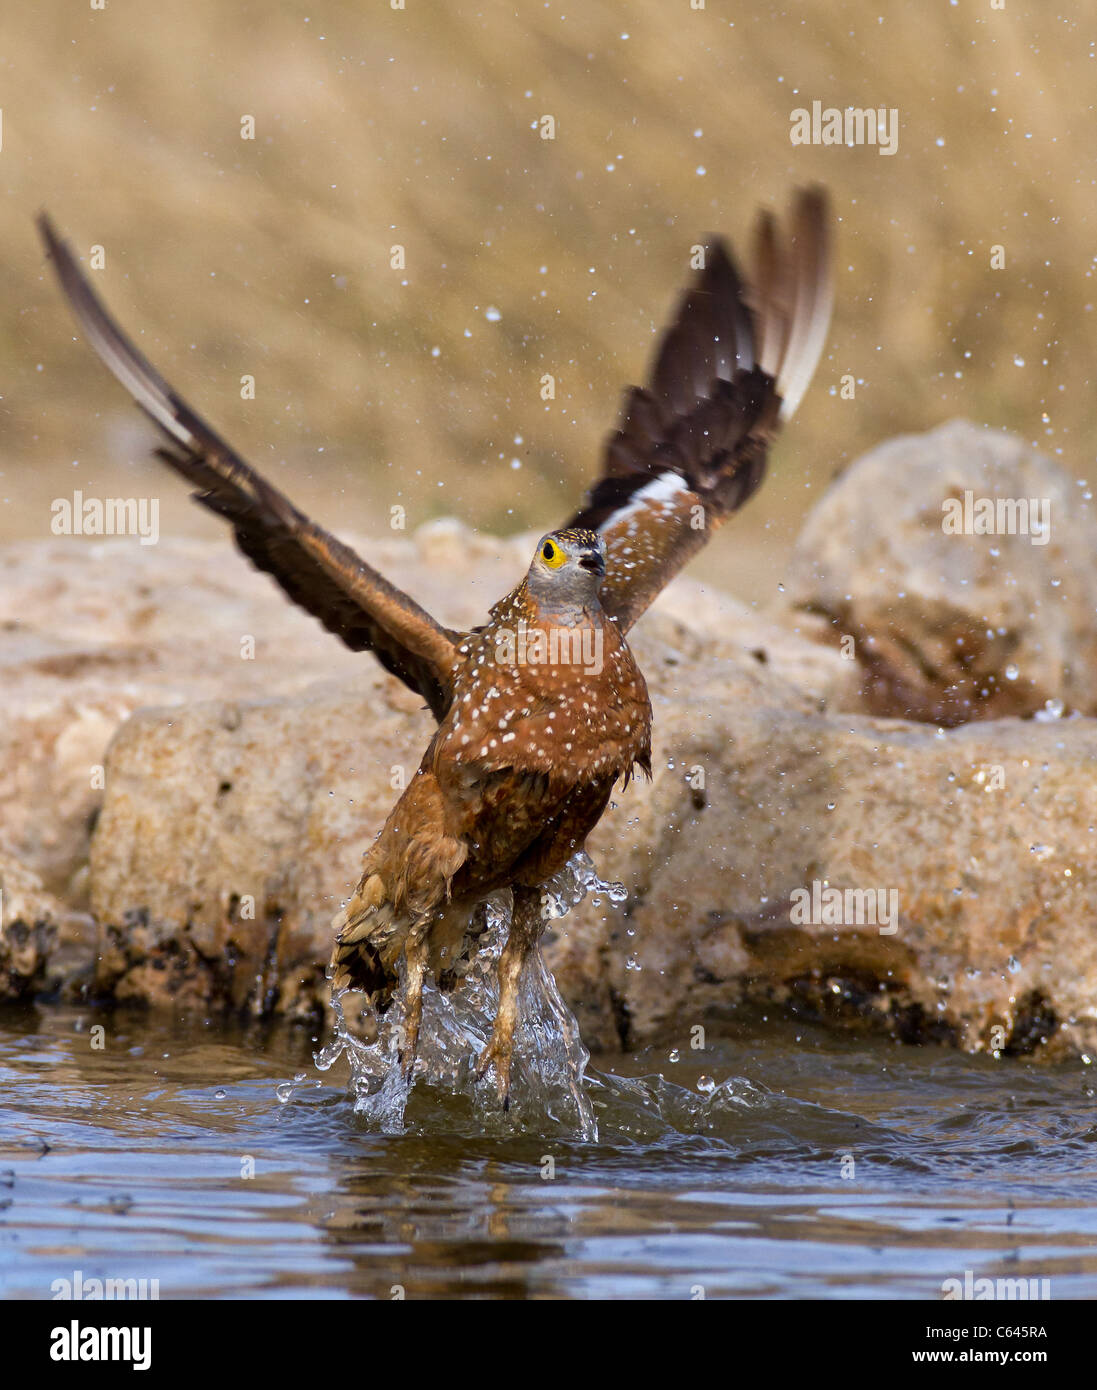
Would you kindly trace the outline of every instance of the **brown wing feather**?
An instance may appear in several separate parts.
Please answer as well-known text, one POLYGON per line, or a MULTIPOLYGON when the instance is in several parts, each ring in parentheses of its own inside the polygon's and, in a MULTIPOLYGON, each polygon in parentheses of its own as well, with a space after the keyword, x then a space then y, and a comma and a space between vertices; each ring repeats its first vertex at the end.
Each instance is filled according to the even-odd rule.
POLYGON ((439 720, 449 706, 455 645, 464 636, 438 625, 419 605, 373 570, 350 548, 312 522, 277 489, 249 466, 175 393, 116 324, 88 282, 69 247, 60 239, 46 214, 39 215, 38 225, 67 301, 98 356, 173 444, 171 449, 157 449, 156 454, 195 487, 194 500, 230 521, 239 550, 259 569, 271 575, 293 601, 314 616, 353 650, 371 650, 383 666, 422 696, 439 720))
POLYGON ((703 267, 661 340, 647 389, 633 388, 627 394, 621 427, 607 442, 601 477, 568 525, 600 529, 607 544, 607 573, 602 595, 603 606, 626 630, 725 518, 749 499, 763 479, 769 447, 782 421, 790 416, 809 382, 825 340, 832 299, 827 201, 821 189, 796 194, 787 238, 783 243, 771 215, 762 214, 755 239, 755 269, 752 282, 745 283, 724 243, 717 239, 707 248, 703 267))

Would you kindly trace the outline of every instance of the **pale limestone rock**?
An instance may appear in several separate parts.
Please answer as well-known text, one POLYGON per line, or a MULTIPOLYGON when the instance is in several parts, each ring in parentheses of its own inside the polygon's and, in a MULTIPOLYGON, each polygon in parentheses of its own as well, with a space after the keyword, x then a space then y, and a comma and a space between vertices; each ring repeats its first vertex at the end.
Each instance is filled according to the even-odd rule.
MULTIPOLYGON (((1092 1052, 1097 1045, 1097 883, 1090 867, 1097 844, 1097 721, 1080 717, 1041 725, 1007 718, 946 732, 898 721, 803 712, 759 704, 717 707, 708 733, 682 708, 666 708, 659 722, 657 776, 651 792, 629 793, 628 810, 639 819, 632 839, 610 823, 596 829, 589 848, 605 873, 625 878, 631 899, 604 933, 603 979, 631 1042, 664 1036, 688 1047, 690 1027, 742 1000, 790 1002, 844 1026, 881 1025, 907 1041, 938 1040, 972 1051, 1092 1052), (898 905, 897 931, 881 933, 875 925, 797 925, 792 918, 793 893, 816 880, 841 889, 894 889, 898 905), (686 763, 707 768, 703 800, 682 776, 686 763), (677 767, 664 767, 670 749, 677 767)), ((570 929, 585 963, 596 927, 582 907, 570 929)), ((566 942, 558 976, 568 979, 566 942)))
MULTIPOLYGON (((269 578, 258 573, 227 544, 179 540, 143 547, 133 540, 92 541, 68 538, 5 546, 0 558, 0 846, 42 877, 48 889, 81 906, 86 900, 88 837, 102 800, 101 770, 110 737, 136 709, 212 699, 254 699, 301 692, 319 680, 343 676, 372 684, 378 669, 370 656, 348 652, 313 619, 293 607, 269 578)), ((424 525, 414 536, 354 541, 384 573, 450 626, 466 627, 483 621, 490 605, 522 577, 537 537, 482 538, 453 520, 424 525)), ((764 653, 774 666, 818 698, 834 701, 855 677, 854 666, 684 579, 656 605, 680 616, 685 642, 719 651, 739 643, 764 653)), ((387 678, 385 698, 410 711, 422 705, 415 695, 387 678)))
MULTIPOLYGON (((589 841, 602 876, 622 879, 630 893, 624 908, 588 902, 554 927, 547 956, 591 1046, 633 1045, 664 1036, 688 1045, 690 1025, 710 1021, 740 1000, 791 1002, 847 1026, 878 1026, 909 1040, 942 1040, 970 1050, 1078 1050, 1097 1046, 1097 894, 1087 868, 1097 829, 1097 722, 1079 718, 1044 725, 1004 719, 952 731, 849 715, 829 715, 749 656, 715 662, 683 653, 640 629, 636 644, 651 685, 656 717, 655 778, 624 791, 589 841), (898 931, 882 934, 876 925, 800 926, 791 920, 792 893, 817 879, 838 888, 895 890, 898 931)), ((411 768, 430 728, 425 717, 386 705, 383 685, 367 691, 335 685, 291 699, 140 714, 128 722, 111 749, 107 797, 92 856, 93 907, 104 932, 99 984, 121 997, 299 1012, 322 1005, 331 917, 357 877, 358 861, 394 797, 392 767, 411 768), (254 920, 239 911, 245 894, 255 899, 254 920)))
POLYGON ((60 967, 68 967, 71 979, 88 965, 94 937, 90 918, 72 912, 43 889, 41 880, 11 856, 0 852, 0 1002, 23 1000, 61 983, 60 967))
MULTIPOLYGON (((937 1038, 971 1050, 1082 1050, 1097 1047, 1097 931, 1089 863, 1097 818, 1097 722, 1079 718, 1043 724, 1004 719, 951 731, 859 715, 859 666, 685 579, 674 584, 633 632, 655 705, 655 779, 622 792, 589 844, 603 876, 624 880, 631 895, 623 908, 587 903, 554 927, 548 957, 592 1047, 671 1037, 688 1046, 688 1030, 745 1000, 790 1002, 847 1026, 882 1026, 907 1039, 937 1038), (893 888, 899 895, 899 931, 792 923, 789 895, 817 879, 841 888, 893 888)), ((153 547, 59 541, 0 551, 5 719, 0 729, 0 845, 73 906, 90 897, 99 928, 95 948, 74 927, 69 981, 95 966, 96 988, 118 998, 164 1005, 313 1015, 324 1007, 331 918, 356 881, 361 856, 420 757, 433 726, 420 701, 363 655, 350 655, 224 545, 177 541, 153 547), (105 794, 90 772, 106 764, 105 794)), ((533 538, 478 538, 454 523, 434 523, 414 536, 361 544, 373 563, 451 626, 472 624, 525 571, 533 538)), ((48 933, 18 962, 17 979, 41 983, 48 933)))
POLYGON ((863 672, 865 708, 874 713, 954 725, 974 719, 1030 714, 1052 700, 1089 715, 1097 711, 1097 529, 1088 489, 1016 437, 955 420, 930 432, 891 439, 854 462, 829 489, 811 513, 794 547, 781 612, 806 636, 833 643, 852 636, 863 672), (947 534, 943 506, 949 498, 963 505, 967 492, 972 522, 979 499, 1025 506, 1001 517, 1009 525, 1029 523, 1029 534, 947 534), (1035 520, 1050 508, 1047 544, 1036 544, 1035 520))
MULTIPOLYGON (((330 951, 332 918, 357 881, 360 858, 416 766, 433 730, 429 714, 369 661, 354 684, 330 682, 297 696, 262 702, 217 702, 138 712, 122 727, 109 752, 106 800, 96 828, 91 864, 92 910, 103 929, 97 973, 98 988, 122 998, 230 1005, 256 1012, 306 1010, 324 996, 323 969, 330 951)), ((789 687, 756 659, 728 648, 720 657, 671 619, 654 614, 637 636, 637 651, 658 706, 674 703, 681 688, 691 709, 703 670, 711 692, 732 682, 740 700, 814 709, 816 699, 789 687)))

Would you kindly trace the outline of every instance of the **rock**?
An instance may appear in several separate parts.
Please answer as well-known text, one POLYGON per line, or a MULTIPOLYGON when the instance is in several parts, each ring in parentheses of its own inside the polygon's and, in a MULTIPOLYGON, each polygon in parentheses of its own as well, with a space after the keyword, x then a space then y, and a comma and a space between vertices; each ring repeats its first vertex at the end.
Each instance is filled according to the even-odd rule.
MULTIPOLYGON (((688 1045, 690 1026, 716 1019, 743 1000, 792 1005, 845 1026, 880 1028, 911 1041, 939 1040, 970 1050, 1060 1053, 1096 1047, 1097 891, 1087 869, 1097 825, 1097 721, 1078 718, 1043 724, 1001 719, 946 732, 898 721, 829 714, 750 656, 691 651, 680 630, 672 647, 657 620, 636 634, 656 713, 655 778, 625 791, 591 838, 590 850, 603 875, 623 880, 631 895, 623 909, 588 902, 554 927, 547 957, 591 1047, 631 1046, 666 1037, 688 1045), (894 933, 849 911, 836 924, 794 921, 793 893, 817 883, 844 890, 881 890, 898 895, 894 933)), ((96 831, 92 867, 93 906, 103 934, 98 985, 120 998, 192 1006, 313 1014, 323 1007, 330 918, 357 878, 358 862, 393 798, 392 768, 413 769, 430 727, 426 719, 387 702, 390 683, 371 675, 367 689, 337 686, 282 700, 142 712, 127 723, 111 748, 105 806, 96 831)))
MULTIPOLYGON (((1059 1054, 1097 1049, 1097 906, 1090 864, 1097 817, 1097 721, 1079 716, 1040 723, 1002 717, 947 730, 860 714, 862 668, 752 614, 732 600, 679 580, 633 631, 655 706, 655 780, 626 789, 590 839, 602 876, 623 880, 631 895, 623 908, 588 901, 552 928, 546 954, 592 1048, 630 1046, 663 1037, 688 1046, 689 1030, 747 1002, 796 1008, 848 1028, 880 1028, 908 1041, 937 1040, 965 1049, 1059 1054), (798 920, 796 894, 856 891, 836 922, 798 920), (896 932, 857 915, 877 889, 896 894, 896 932)), ((421 754, 433 727, 419 700, 363 656, 351 656, 222 545, 103 546, 77 564, 70 541, 0 555, 8 576, 5 706, 22 724, 3 728, 0 849, 20 846, 20 893, 42 893, 46 865, 66 906, 90 900, 97 928, 93 945, 83 917, 57 927, 79 960, 46 959, 59 904, 20 909, 36 936, 6 945, 20 993, 94 972, 93 987, 107 997, 157 1006, 316 1018, 325 1006, 331 918, 358 878, 360 858, 421 754), (88 770, 105 765, 105 791, 93 790, 88 770), (239 657, 253 638, 254 661, 239 657)), ((476 621, 526 564, 529 539, 496 542, 441 524, 368 550, 383 570, 451 625, 476 621)), ((1047 677, 1054 624, 1043 650, 1018 616, 1013 660, 1023 656, 1032 689, 1047 677)))
MULTIPOLYGON (((399 792, 413 774, 434 727, 429 715, 396 683, 368 661, 355 684, 328 682, 302 695, 261 702, 211 702, 137 713, 122 727, 108 754, 106 794, 94 837, 91 861, 91 908, 101 927, 96 986, 116 998, 204 1007, 225 1005, 255 1013, 310 1013, 327 998, 324 970, 331 946, 331 920, 358 880, 361 858, 399 792)), ((732 679, 741 699, 812 709, 818 697, 793 689, 758 659, 730 645, 707 643, 671 618, 652 614, 636 645, 656 699, 685 685, 692 707, 702 672, 710 687, 732 679)))
MULTIPOLYGON (((226 542, 170 540, 146 548, 131 540, 92 542, 69 538, 0 547, 0 677, 3 687, 0 727, 0 847, 42 878, 46 888, 77 908, 86 906, 89 835, 102 802, 103 765, 110 737, 136 709, 212 699, 253 699, 298 693, 318 681, 336 677, 373 679, 373 659, 347 651, 309 616, 292 607, 269 578, 256 572, 226 542)), ((456 522, 440 521, 421 528, 413 538, 351 541, 444 622, 461 628, 482 621, 488 607, 514 583, 528 563, 535 537, 500 540, 476 535, 456 522)), ((852 664, 755 616, 735 602, 683 579, 659 602, 680 615, 684 641, 705 642, 725 636, 749 646, 818 699, 837 700, 855 676, 852 664)), ((420 707, 416 697, 392 681, 388 698, 411 710, 420 707)))
POLYGON ((801 634, 834 644, 852 638, 863 675, 862 700, 867 711, 953 726, 974 719, 1031 714, 1049 704, 1086 713, 1097 713, 1097 533, 1089 493, 1055 464, 1016 438, 956 420, 926 434, 898 437, 864 455, 841 475, 813 510, 794 548, 781 610, 801 634), (1027 524, 1027 534, 949 534, 944 527, 946 510, 963 526, 966 495, 967 518, 977 531, 999 502, 1007 506, 993 524, 1027 524), (1048 507, 1049 529, 1038 529, 1048 507))
POLYGON ((367 663, 358 683, 267 702, 203 702, 172 711, 140 711, 123 727, 110 750, 106 800, 95 836, 91 864, 92 907, 101 928, 96 988, 119 999, 200 1008, 227 1006, 256 1014, 309 1012, 322 997, 333 915, 358 878, 358 861, 378 824, 377 809, 393 799, 392 766, 415 771, 408 750, 425 745, 431 731, 429 714, 408 709, 395 683, 367 663))
MULTIPOLYGON (((95 543, 69 538, 0 548, 0 672, 4 718, 0 723, 0 846, 42 877, 47 888, 75 905, 85 903, 89 834, 102 800, 102 768, 109 739, 134 709, 177 704, 210 697, 253 698, 297 692, 328 676, 354 676, 373 663, 346 650, 307 615, 293 608, 269 578, 254 571, 227 543, 174 540, 144 548, 131 539, 95 543)), ((454 587, 448 559, 436 548, 447 527, 434 525, 409 538, 360 543, 394 579, 455 622, 480 621, 485 605, 504 591, 521 561, 518 543, 478 539, 463 531, 464 556, 472 575, 454 587)))
POLYGON ((658 774, 651 792, 630 792, 628 830, 603 822, 589 845, 604 874, 624 878, 631 895, 621 915, 601 928, 581 907, 556 963, 561 982, 569 980, 568 956, 575 951, 580 975, 605 982, 618 1031, 630 1045, 662 1037, 688 1047, 690 1026, 721 1016, 741 1001, 792 1006, 842 1027, 882 1029, 907 1042, 940 1041, 966 1050, 1060 1055, 1097 1049, 1097 883, 1089 869, 1097 838, 1097 721, 1078 717, 1041 725, 1008 718, 939 731, 911 723, 805 712, 763 703, 720 705, 714 701, 708 730, 682 707, 660 710, 658 774), (792 906, 815 885, 859 892, 836 923, 799 921, 792 906), (895 892, 895 931, 863 912, 866 889, 895 892), (687 765, 705 769, 703 795, 683 779, 687 765), (602 968, 588 965, 596 935, 602 968))
POLYGON ((176 541, 146 548, 125 540, 94 545, 60 540, 9 546, 0 551, 0 669, 4 717, 0 724, 0 846, 42 877, 46 888, 78 907, 85 901, 89 836, 102 799, 102 771, 107 745, 121 722, 142 705, 177 704, 219 691, 260 696, 266 691, 301 689, 319 670, 340 670, 341 650, 285 602, 241 561, 237 566, 227 547, 176 541), (241 660, 241 639, 258 635, 256 660, 241 660), (236 587, 225 577, 229 564, 238 570, 236 587), (266 632, 277 636, 278 648, 262 643, 266 632))
POLYGON ((50 985, 47 970, 59 941, 65 946, 81 940, 87 945, 89 920, 72 913, 43 889, 42 880, 10 856, 0 853, 0 1002, 7 1003, 29 998, 50 985))
MULTIPOLYGON (((193 702, 216 695, 226 706, 316 689, 303 706, 314 714, 324 705, 324 679, 353 679, 352 691, 363 701, 339 735, 344 751, 369 749, 375 774, 346 773, 345 804, 358 807, 353 827, 328 826, 332 876, 323 904, 304 898, 307 939, 326 938, 335 906, 357 877, 357 860, 394 797, 389 768, 398 761, 417 760, 432 728, 416 696, 382 674, 369 657, 347 652, 223 542, 163 541, 153 548, 122 540, 91 543, 62 539, 0 549, 0 620, 4 718, 0 723, 0 849, 30 875, 73 929, 59 937, 47 930, 52 914, 15 924, 34 942, 8 941, 19 957, 8 993, 51 987, 60 971, 72 989, 81 989, 93 966, 88 926, 90 836, 102 809, 108 743, 134 712, 148 706, 179 709, 178 730, 193 728, 193 702), (38 968, 52 944, 59 952, 49 973, 38 968), (342 852, 344 832, 356 846, 342 852)), ((143 1001, 229 1003, 262 1010, 270 1005, 268 976, 276 980, 276 1005, 290 1012, 314 1007, 321 954, 302 966, 304 984, 288 980, 299 961, 297 917, 279 934, 274 924, 287 894, 294 905, 304 888, 291 872, 288 888, 269 870, 255 895, 268 930, 261 944, 255 923, 246 939, 216 913, 198 922, 183 946, 182 918, 136 880, 133 900, 124 901, 125 874, 116 882, 105 869, 95 896, 111 905, 95 974, 100 990, 143 1001)), ((436 522, 412 537, 356 542, 393 579, 454 627, 476 623, 528 564, 533 537, 500 540, 475 535, 456 522, 436 522)), ((740 606, 685 580, 663 599, 690 619, 663 625, 675 644, 666 661, 680 660, 680 652, 723 652, 725 629, 786 675, 803 680, 810 700, 826 700, 850 682, 852 665, 753 616, 740 606)), ((146 830, 135 838, 134 855, 146 865, 175 842, 173 816, 164 812, 202 782, 189 765, 194 747, 180 743, 177 759, 153 788, 146 830)), ((310 739, 323 737, 305 715, 303 726, 283 728, 282 743, 298 745, 303 757, 290 761, 280 747, 273 761, 293 771, 280 790, 298 821, 323 766, 323 752, 313 755, 310 739)), ((251 846, 254 863, 264 863, 261 847, 251 846)), ((133 734, 148 727, 140 714, 133 734)), ((224 803, 238 813, 239 797, 224 803)))

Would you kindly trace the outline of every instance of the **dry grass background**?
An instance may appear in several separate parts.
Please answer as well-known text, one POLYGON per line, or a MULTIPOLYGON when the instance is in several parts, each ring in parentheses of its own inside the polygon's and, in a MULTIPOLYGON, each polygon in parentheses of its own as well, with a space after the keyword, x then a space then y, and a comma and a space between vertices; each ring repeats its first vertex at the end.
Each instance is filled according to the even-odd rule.
POLYGON ((217 532, 145 458, 150 429, 80 343, 45 267, 30 220, 45 205, 80 250, 107 248, 97 285, 164 373, 232 440, 320 519, 344 529, 381 533, 393 502, 407 506, 409 525, 450 511, 494 531, 549 525, 563 518, 590 476, 625 383, 637 379, 687 271, 688 246, 711 229, 742 238, 759 203, 782 203, 797 182, 826 183, 840 218, 836 322, 816 383, 780 446, 768 486, 700 565, 755 598, 771 593, 796 522, 834 471, 876 440, 960 414, 1020 433, 1088 475, 1096 422, 1094 281, 1096 48, 1080 11, 985 0, 916 5, 809 0, 785 7, 677 0, 629 6, 599 0, 465 4, 259 0, 109 0, 100 12, 77 0, 41 0, 7 17, 0 69, 3 145, 0 155, 0 537, 48 535, 49 501, 78 487, 98 495, 160 496, 163 530, 217 532), (900 108, 900 151, 791 146, 789 111, 811 103, 900 108), (537 384, 546 370, 559 380, 557 401, 542 403, 537 384), (545 112, 556 118, 556 140, 543 142, 531 126, 545 112), (389 269, 389 245, 407 246, 407 272, 389 269), (842 373, 859 379, 854 402, 835 394, 842 373), (1006 246, 1006 270, 989 269, 991 244, 1006 246), (242 374, 257 377, 257 399, 240 400, 242 374), (256 140, 240 139, 242 115, 256 117, 256 140))

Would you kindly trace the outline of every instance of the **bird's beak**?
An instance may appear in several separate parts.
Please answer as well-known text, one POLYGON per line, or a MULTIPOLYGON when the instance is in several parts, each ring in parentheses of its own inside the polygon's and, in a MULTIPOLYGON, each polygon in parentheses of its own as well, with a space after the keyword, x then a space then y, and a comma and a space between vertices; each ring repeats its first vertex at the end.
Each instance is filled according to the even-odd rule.
POLYGON ((604 556, 600 550, 592 548, 583 552, 578 561, 579 566, 600 578, 604 578, 606 570, 604 556))

